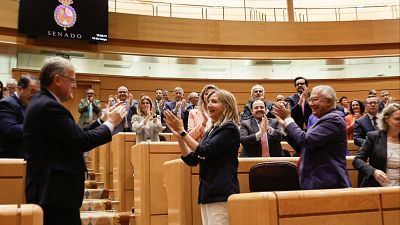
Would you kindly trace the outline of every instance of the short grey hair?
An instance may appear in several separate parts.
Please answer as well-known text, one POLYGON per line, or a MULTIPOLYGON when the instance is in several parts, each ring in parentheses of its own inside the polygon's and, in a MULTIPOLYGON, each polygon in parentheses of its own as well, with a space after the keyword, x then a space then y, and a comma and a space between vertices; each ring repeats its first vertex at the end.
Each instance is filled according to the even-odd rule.
POLYGON ((184 93, 184 92, 183 88, 179 87, 175 87, 174 92, 174 93, 179 92, 184 93))
POLYGON ((16 87, 18 83, 16 79, 11 78, 7 80, 6 83, 6 87, 10 85, 15 85, 16 87))
POLYGON ((42 89, 47 87, 51 85, 53 81, 53 79, 56 74, 65 75, 65 70, 68 69, 75 70, 71 62, 68 60, 64 58, 60 57, 56 56, 58 57, 52 57, 45 60, 39 74, 41 87, 42 89))
POLYGON ((315 91, 321 94, 323 97, 331 100, 333 104, 333 107, 331 108, 336 108, 336 103, 337 99, 335 90, 330 86, 326 85, 318 85, 320 86, 316 86, 311 90, 314 91, 315 91))
POLYGON ((392 103, 388 105, 383 109, 383 110, 380 116, 378 121, 378 125, 379 129, 386 131, 388 131, 389 126, 386 120, 395 112, 399 110, 400 110, 400 104, 398 103, 392 103))
POLYGON ((188 99, 190 99, 194 97, 199 97, 198 93, 196 92, 192 92, 188 95, 188 99))
POLYGON ((265 88, 260 84, 257 84, 253 85, 251 89, 251 94, 250 92, 251 96, 252 97, 255 90, 256 89, 258 88, 263 90, 263 93, 265 93, 265 88))

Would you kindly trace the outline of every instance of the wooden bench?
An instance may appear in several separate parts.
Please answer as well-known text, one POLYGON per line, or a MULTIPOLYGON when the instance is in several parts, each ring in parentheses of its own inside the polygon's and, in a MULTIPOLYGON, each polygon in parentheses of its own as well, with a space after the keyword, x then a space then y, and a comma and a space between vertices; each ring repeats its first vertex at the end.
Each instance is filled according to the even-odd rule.
MULTIPOLYGON (((199 180, 199 167, 189 167, 180 159, 164 162, 164 184, 167 190, 168 208, 168 224, 178 224, 183 225, 187 224, 200 225, 201 223, 200 210, 197 203, 199 180)), ((272 157, 270 158, 239 158, 238 176, 241 193, 249 193, 249 185, 248 176, 250 168, 254 165, 262 162, 273 161, 286 161, 296 163, 297 165, 298 157, 272 157)), ((353 187, 356 187, 358 172, 352 166, 352 162, 355 156, 347 156, 347 167, 353 187)))
POLYGON ((138 224, 161 225, 166 225, 167 223, 168 206, 167 201, 167 194, 165 189, 163 186, 163 163, 170 160, 180 158, 181 154, 177 142, 151 142, 143 143, 143 142, 133 146, 131 152, 131 161, 135 171, 134 174, 134 196, 135 216, 138 224))
POLYGON ((5 225, 42 225, 43 223, 43 212, 39 205, 31 204, 23 204, 19 205, 15 204, 12 204, 8 205, 0 205, 0 224, 5 225))
MULTIPOLYGON (((136 143, 136 133, 132 132, 128 132, 122 133, 122 132, 113 136, 112 140, 109 144, 110 160, 104 160, 106 163, 110 161, 109 166, 103 166, 100 162, 100 168, 106 168, 102 171, 107 171, 107 168, 109 167, 111 171, 108 175, 108 179, 111 180, 109 189, 110 188, 114 189, 114 194, 115 200, 120 201, 118 208, 119 211, 131 211, 131 208, 134 207, 134 180, 133 178, 134 168, 130 162, 131 158, 131 149, 136 143)), ((166 138, 167 142, 158 142, 155 144, 167 144, 172 142, 176 140, 172 133, 159 133, 166 138)), ((107 158, 107 149, 99 155, 105 155, 107 158)), ((162 171, 162 162, 159 166, 159 170, 162 171)), ((162 187, 162 182, 160 186, 162 187)), ((161 183, 161 176, 160 181, 161 183)))
POLYGON ((297 225, 301 224, 314 225, 324 224, 325 225, 339 225, 343 224, 360 225, 399 225, 400 211, 400 187, 389 187, 385 188, 356 188, 315 190, 299 191, 273 192, 244 193, 232 195, 228 200, 229 225, 235 225, 297 225))
POLYGON ((21 204, 25 203, 25 182, 26 166, 26 162, 22 159, 0 159, 0 204, 21 204))

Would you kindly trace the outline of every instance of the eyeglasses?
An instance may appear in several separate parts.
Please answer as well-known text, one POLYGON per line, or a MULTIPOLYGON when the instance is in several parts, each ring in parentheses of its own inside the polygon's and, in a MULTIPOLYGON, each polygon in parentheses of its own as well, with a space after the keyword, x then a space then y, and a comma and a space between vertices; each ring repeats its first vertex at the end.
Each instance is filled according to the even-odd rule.
POLYGON ((264 91, 262 90, 254 90, 254 93, 262 93, 264 91))
POLYGON ((68 80, 72 81, 71 82, 76 84, 77 80, 74 78, 72 78, 66 75, 61 74, 57 74, 60 76, 67 79, 68 80))
POLYGON ((306 84, 304 83, 297 83, 294 85, 299 86, 300 85, 301 86, 306 84))
POLYGON ((126 91, 118 91, 118 93, 129 93, 126 91))
POLYGON ((95 93, 87 93, 87 95, 93 95, 95 93))
POLYGON ((316 102, 322 99, 328 99, 323 97, 321 98, 311 98, 310 97, 309 102, 316 102))

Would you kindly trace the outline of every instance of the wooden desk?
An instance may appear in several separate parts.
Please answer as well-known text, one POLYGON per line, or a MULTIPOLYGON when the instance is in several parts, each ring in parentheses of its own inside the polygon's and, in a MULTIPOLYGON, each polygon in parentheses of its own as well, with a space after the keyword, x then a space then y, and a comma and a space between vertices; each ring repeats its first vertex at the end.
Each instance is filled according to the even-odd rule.
MULTIPOLYGON (((167 188, 168 204, 168 224, 178 224, 183 225, 187 224, 200 225, 201 223, 200 210, 197 203, 199 180, 199 167, 190 167, 184 164, 184 162, 180 159, 164 162, 164 184, 167 188), (191 193, 189 197, 188 193, 191 193)), ((273 157, 269 158, 239 158, 238 176, 241 193, 249 193, 249 185, 248 176, 250 168, 254 165, 262 162, 275 161, 288 161, 297 164, 299 157, 273 157)), ((356 187, 357 183, 357 178, 358 172, 352 166, 353 156, 347 156, 347 167, 353 187, 356 187)))
POLYGON ((25 186, 26 166, 26 162, 22 159, 0 159, 0 204, 22 204, 26 202, 25 197, 25 186))
MULTIPOLYGON (((163 173, 162 166, 164 162, 171 160, 180 158, 181 154, 177 142, 152 142, 144 143, 142 142, 132 147, 131 154, 131 161, 135 171, 134 186, 134 194, 135 198, 134 200, 136 221, 140 224, 157 225, 166 225, 167 223, 168 206, 167 201, 167 194, 163 184, 163 173)), ((177 177, 177 174, 172 175, 177 177)))

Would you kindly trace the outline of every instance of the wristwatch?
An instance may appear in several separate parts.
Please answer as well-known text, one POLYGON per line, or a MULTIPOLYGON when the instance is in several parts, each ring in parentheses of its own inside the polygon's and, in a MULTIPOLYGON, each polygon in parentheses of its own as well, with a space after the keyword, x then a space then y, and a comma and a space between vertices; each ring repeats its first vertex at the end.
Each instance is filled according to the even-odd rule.
POLYGON ((187 135, 186 131, 182 131, 181 133, 180 131, 180 136, 183 137, 185 137, 187 135))

